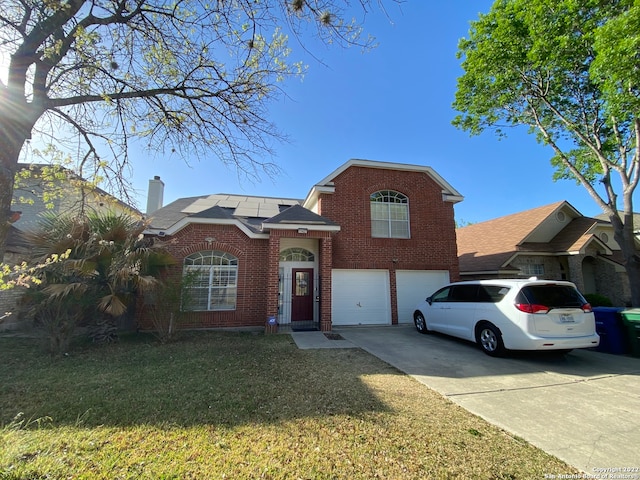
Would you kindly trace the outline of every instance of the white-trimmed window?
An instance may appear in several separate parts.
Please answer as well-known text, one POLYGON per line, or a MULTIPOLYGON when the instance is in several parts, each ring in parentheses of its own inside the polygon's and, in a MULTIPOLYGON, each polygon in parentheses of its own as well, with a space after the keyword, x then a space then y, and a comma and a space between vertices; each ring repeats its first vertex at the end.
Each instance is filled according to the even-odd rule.
POLYGON ((532 264, 523 264, 520 268, 522 275, 529 276, 540 276, 544 275, 544 264, 536 264, 530 263, 532 264))
POLYGON ((238 258, 228 253, 220 251, 200 251, 186 257, 184 261, 183 275, 189 276, 187 283, 187 305, 182 306, 185 310, 198 311, 232 310, 236 309, 238 266, 238 258))
POLYGON ((408 198, 401 193, 389 190, 384 190, 373 193, 370 198, 371 214, 371 227, 372 237, 383 238, 410 238, 409 223, 409 211, 408 198))

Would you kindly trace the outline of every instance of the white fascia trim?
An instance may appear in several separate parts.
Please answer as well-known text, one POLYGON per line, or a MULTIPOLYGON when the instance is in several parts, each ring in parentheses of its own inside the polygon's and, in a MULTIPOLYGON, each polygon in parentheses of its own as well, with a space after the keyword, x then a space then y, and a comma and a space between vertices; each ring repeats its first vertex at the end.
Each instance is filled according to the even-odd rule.
POLYGON ((273 223, 262 223, 263 230, 269 229, 278 230, 290 230, 307 229, 307 230, 336 232, 340 231, 340 226, 332 225, 317 225, 305 223, 299 223, 301 224, 293 223, 289 224, 273 223))
POLYGON ((421 172, 428 174, 434 180, 443 188, 443 195, 451 196, 453 198, 459 198, 458 202, 465 198, 431 167, 427 166, 368 160, 358 159, 350 159, 314 186, 303 203, 303 207, 307 205, 307 201, 315 195, 316 196, 320 193, 333 193, 333 189, 331 192, 321 192, 319 188, 331 186, 333 179, 349 168, 353 166, 382 169, 421 172))
POLYGON ((458 203, 464 200, 464 197, 460 195, 450 195, 443 191, 443 201, 448 202, 454 203, 458 203))
POLYGON ((305 199, 302 204, 302 206, 312 211, 313 211, 317 203, 319 195, 322 193, 332 194, 335 193, 335 186, 331 185, 319 185, 314 185, 305 199))
POLYGON ((241 222, 234 219, 217 219, 195 218, 185 217, 167 229, 156 229, 146 230, 144 234, 158 235, 161 231, 166 235, 174 235, 190 224, 219 225, 232 225, 238 228, 250 238, 255 239, 268 239, 270 235, 262 233, 256 233, 252 231, 241 222))

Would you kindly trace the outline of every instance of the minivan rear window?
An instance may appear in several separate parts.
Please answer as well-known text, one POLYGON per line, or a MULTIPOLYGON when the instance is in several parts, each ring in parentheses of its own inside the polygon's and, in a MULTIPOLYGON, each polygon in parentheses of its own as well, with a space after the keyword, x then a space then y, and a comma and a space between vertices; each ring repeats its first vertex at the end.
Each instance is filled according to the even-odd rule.
POLYGON ((478 300, 481 302, 487 302, 496 303, 500 302, 509 291, 509 287, 500 286, 496 285, 480 285, 479 294, 480 299, 478 300))
POLYGON ((575 288, 567 285, 531 285, 523 288, 516 299, 516 303, 525 303, 543 305, 552 308, 562 308, 581 307, 587 302, 575 288), (521 301, 520 296, 523 296, 526 301, 521 301))

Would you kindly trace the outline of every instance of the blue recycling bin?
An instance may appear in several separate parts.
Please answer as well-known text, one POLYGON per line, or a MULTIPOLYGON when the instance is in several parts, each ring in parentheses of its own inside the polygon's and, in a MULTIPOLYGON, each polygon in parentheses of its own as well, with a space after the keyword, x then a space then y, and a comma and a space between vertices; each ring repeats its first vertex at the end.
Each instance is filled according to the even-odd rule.
POLYGON ((600 337, 600 343, 596 350, 606 353, 615 354, 624 354, 628 353, 628 345, 625 335, 625 327, 622 320, 621 312, 626 309, 617 307, 594 307, 593 310, 595 318, 596 331, 600 337))

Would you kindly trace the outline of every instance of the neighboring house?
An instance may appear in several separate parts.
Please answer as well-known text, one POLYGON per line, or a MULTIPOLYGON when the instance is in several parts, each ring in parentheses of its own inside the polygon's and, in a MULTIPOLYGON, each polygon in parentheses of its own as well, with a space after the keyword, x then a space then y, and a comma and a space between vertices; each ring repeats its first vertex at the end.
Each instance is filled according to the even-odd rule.
MULTIPOLYGON (((197 277, 190 291, 189 313, 183 327, 238 327, 263 326, 268 318, 276 316, 280 325, 329 331, 333 325, 412 323, 413 308, 425 295, 446 282, 459 278, 455 237, 454 204, 464 198, 430 167, 363 160, 350 160, 312 187, 305 200, 218 194, 179 199, 150 214, 151 223, 147 233, 163 240, 178 262, 173 275, 193 274, 197 277)), ((141 317, 141 327, 149 327, 141 317)))
POLYGON ((12 209, 14 213, 10 232, 6 247, 4 262, 10 264, 22 261, 29 248, 22 233, 37 230, 40 217, 44 212, 50 212, 54 214, 63 214, 84 212, 106 212, 125 213, 132 216, 142 218, 142 213, 135 208, 125 203, 101 189, 92 185, 66 168, 54 165, 38 164, 19 164, 19 171, 27 173, 23 175, 19 174, 14 189, 12 209))
POLYGON ((628 279, 623 265, 619 247, 613 238, 613 227, 609 222, 600 219, 585 217, 565 200, 541 207, 457 229, 457 241, 461 279, 518 278, 536 276, 540 278, 573 281, 584 294, 596 293, 606 296, 616 305, 626 305, 630 303, 630 293, 628 279))
POLYGON ((22 232, 37 229, 40 215, 44 212, 59 214, 87 212, 107 212, 124 213, 137 217, 142 217, 142 213, 135 208, 94 185, 62 166, 42 164, 29 164, 21 163, 14 188, 12 210, 21 213, 12 225, 22 232))
MULTIPOLYGON (((141 212, 104 191, 93 186, 64 167, 42 164, 19 164, 19 174, 14 188, 11 224, 6 244, 6 250, 3 262, 10 265, 15 265, 27 259, 29 255, 29 245, 24 235, 25 232, 36 230, 40 216, 43 212, 51 212, 55 214, 64 214, 76 212, 108 212, 123 213, 142 218, 141 212)), ((0 291, 0 318, 11 312, 0 324, 0 329, 14 328, 19 320, 16 310, 16 303, 23 293, 22 288, 0 291)))
MULTIPOLYGON (((640 213, 634 213, 633 216, 634 234, 639 243, 640 241, 640 213)), ((594 217, 607 222, 610 220, 606 214, 601 214, 594 217)), ((620 217, 624 219, 624 211, 618 211, 620 217)))

